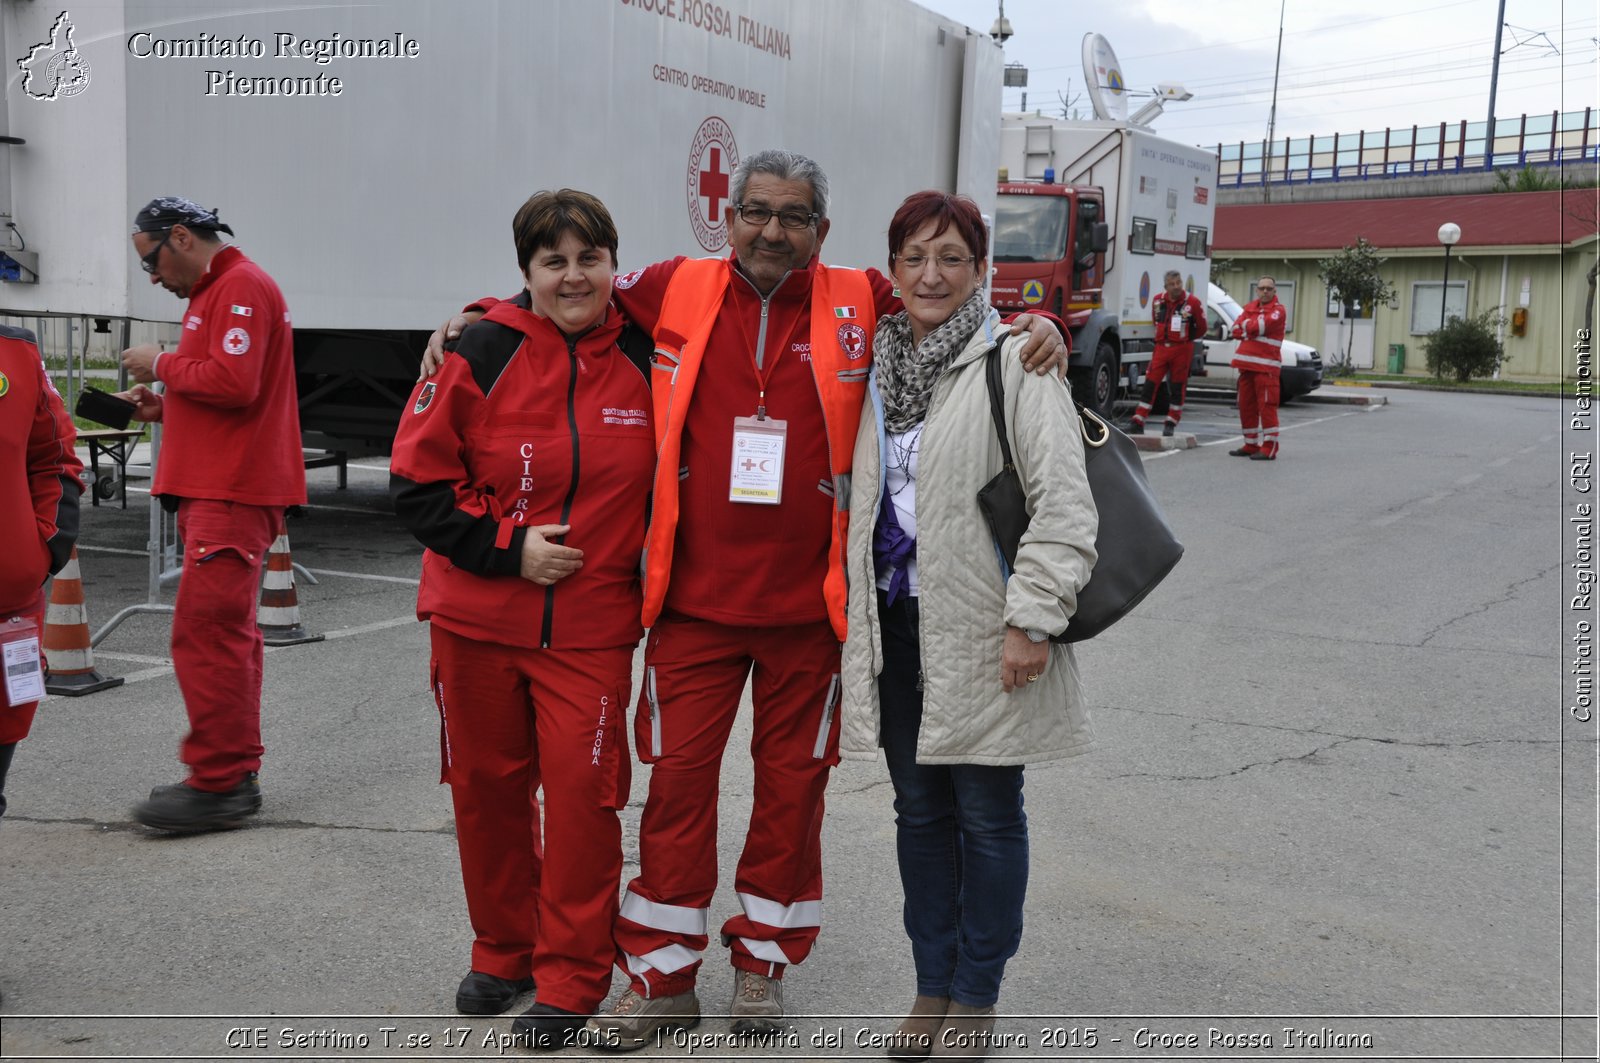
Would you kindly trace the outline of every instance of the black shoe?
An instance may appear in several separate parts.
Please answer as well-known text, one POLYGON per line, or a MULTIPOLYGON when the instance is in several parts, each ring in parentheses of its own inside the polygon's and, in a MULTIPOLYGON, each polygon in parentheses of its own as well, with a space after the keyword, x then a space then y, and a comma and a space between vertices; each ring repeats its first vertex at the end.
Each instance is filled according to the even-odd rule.
POLYGON ((1170 437, 1174 436, 1176 427, 1174 423, 1169 422, 1164 425, 1162 433, 1163 437, 1170 437))
POLYGON ((1261 452, 1250 455, 1251 461, 1270 461, 1275 460, 1276 455, 1261 452))
POLYGON ((583 1031, 590 1015, 565 1011, 550 1005, 535 1003, 513 1022, 513 1034, 517 1044, 524 1047, 540 1050, 552 1050, 576 1045, 579 1031, 583 1031))
POLYGON ((1252 457, 1260 452, 1258 450, 1245 447, 1241 447, 1228 452, 1229 456, 1252 457))
POLYGON ((1130 435, 1143 435, 1145 430, 1143 422, 1135 420, 1130 422, 1125 434, 1130 435))
POLYGON ((185 783, 157 787, 152 790, 149 798, 135 806, 132 815, 136 822, 153 829, 177 833, 192 833, 235 828, 243 825, 247 818, 259 812, 262 803, 257 773, 249 772, 234 789, 222 792, 199 791, 185 783))
POLYGON ((521 993, 535 988, 534 978, 529 977, 512 980, 477 971, 469 971, 458 987, 455 1000, 455 1008, 460 1014, 483 1015, 497 1015, 507 1010, 521 993))

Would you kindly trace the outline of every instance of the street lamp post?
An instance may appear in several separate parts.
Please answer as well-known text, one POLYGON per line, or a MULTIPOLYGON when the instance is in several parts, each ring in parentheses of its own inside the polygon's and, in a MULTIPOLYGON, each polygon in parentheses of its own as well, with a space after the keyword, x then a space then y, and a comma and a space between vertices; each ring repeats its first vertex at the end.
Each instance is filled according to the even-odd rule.
POLYGON ((1448 285, 1450 254, 1451 249, 1459 240, 1461 236, 1460 226, 1452 222, 1446 222, 1438 228, 1437 237, 1439 241, 1445 247, 1444 277, 1441 298, 1440 331, 1444 328, 1445 324, 1448 293, 1448 285))

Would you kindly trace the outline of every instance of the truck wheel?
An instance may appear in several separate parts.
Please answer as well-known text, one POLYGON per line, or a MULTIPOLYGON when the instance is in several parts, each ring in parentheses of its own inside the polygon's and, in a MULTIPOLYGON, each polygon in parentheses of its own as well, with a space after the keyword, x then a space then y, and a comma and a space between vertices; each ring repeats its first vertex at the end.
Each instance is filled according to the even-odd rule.
POLYGON ((1109 420, 1113 418, 1118 385, 1117 365, 1118 361, 1116 349, 1110 344, 1102 341, 1097 347, 1094 359, 1087 371, 1074 372, 1070 376, 1073 392, 1079 403, 1109 420))

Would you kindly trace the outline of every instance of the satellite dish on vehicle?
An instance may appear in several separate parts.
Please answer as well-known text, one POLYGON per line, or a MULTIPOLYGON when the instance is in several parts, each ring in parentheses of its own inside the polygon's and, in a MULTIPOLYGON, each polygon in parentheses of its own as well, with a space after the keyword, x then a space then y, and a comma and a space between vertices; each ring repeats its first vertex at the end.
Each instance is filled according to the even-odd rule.
POLYGON ((1128 115, 1128 92, 1121 66, 1112 47, 1105 37, 1097 33, 1088 33, 1083 37, 1082 52, 1084 75, 1089 95, 1096 117, 1107 121, 1126 122, 1128 115))

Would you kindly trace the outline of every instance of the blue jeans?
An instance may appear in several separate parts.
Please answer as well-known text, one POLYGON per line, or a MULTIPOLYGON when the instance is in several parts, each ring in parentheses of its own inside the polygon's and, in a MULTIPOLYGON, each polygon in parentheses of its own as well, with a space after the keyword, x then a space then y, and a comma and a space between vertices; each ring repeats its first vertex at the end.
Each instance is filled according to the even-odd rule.
POLYGON ((1029 861, 1022 767, 961 764, 917 765, 916 746, 922 715, 922 693, 917 689, 920 665, 915 598, 903 597, 890 607, 879 594, 884 669, 878 681, 882 725, 881 738, 895 792, 898 861, 904 894, 904 926, 912 944, 919 996, 946 997, 968 1007, 988 1007, 996 1004, 1005 966, 1020 944, 1029 861))

